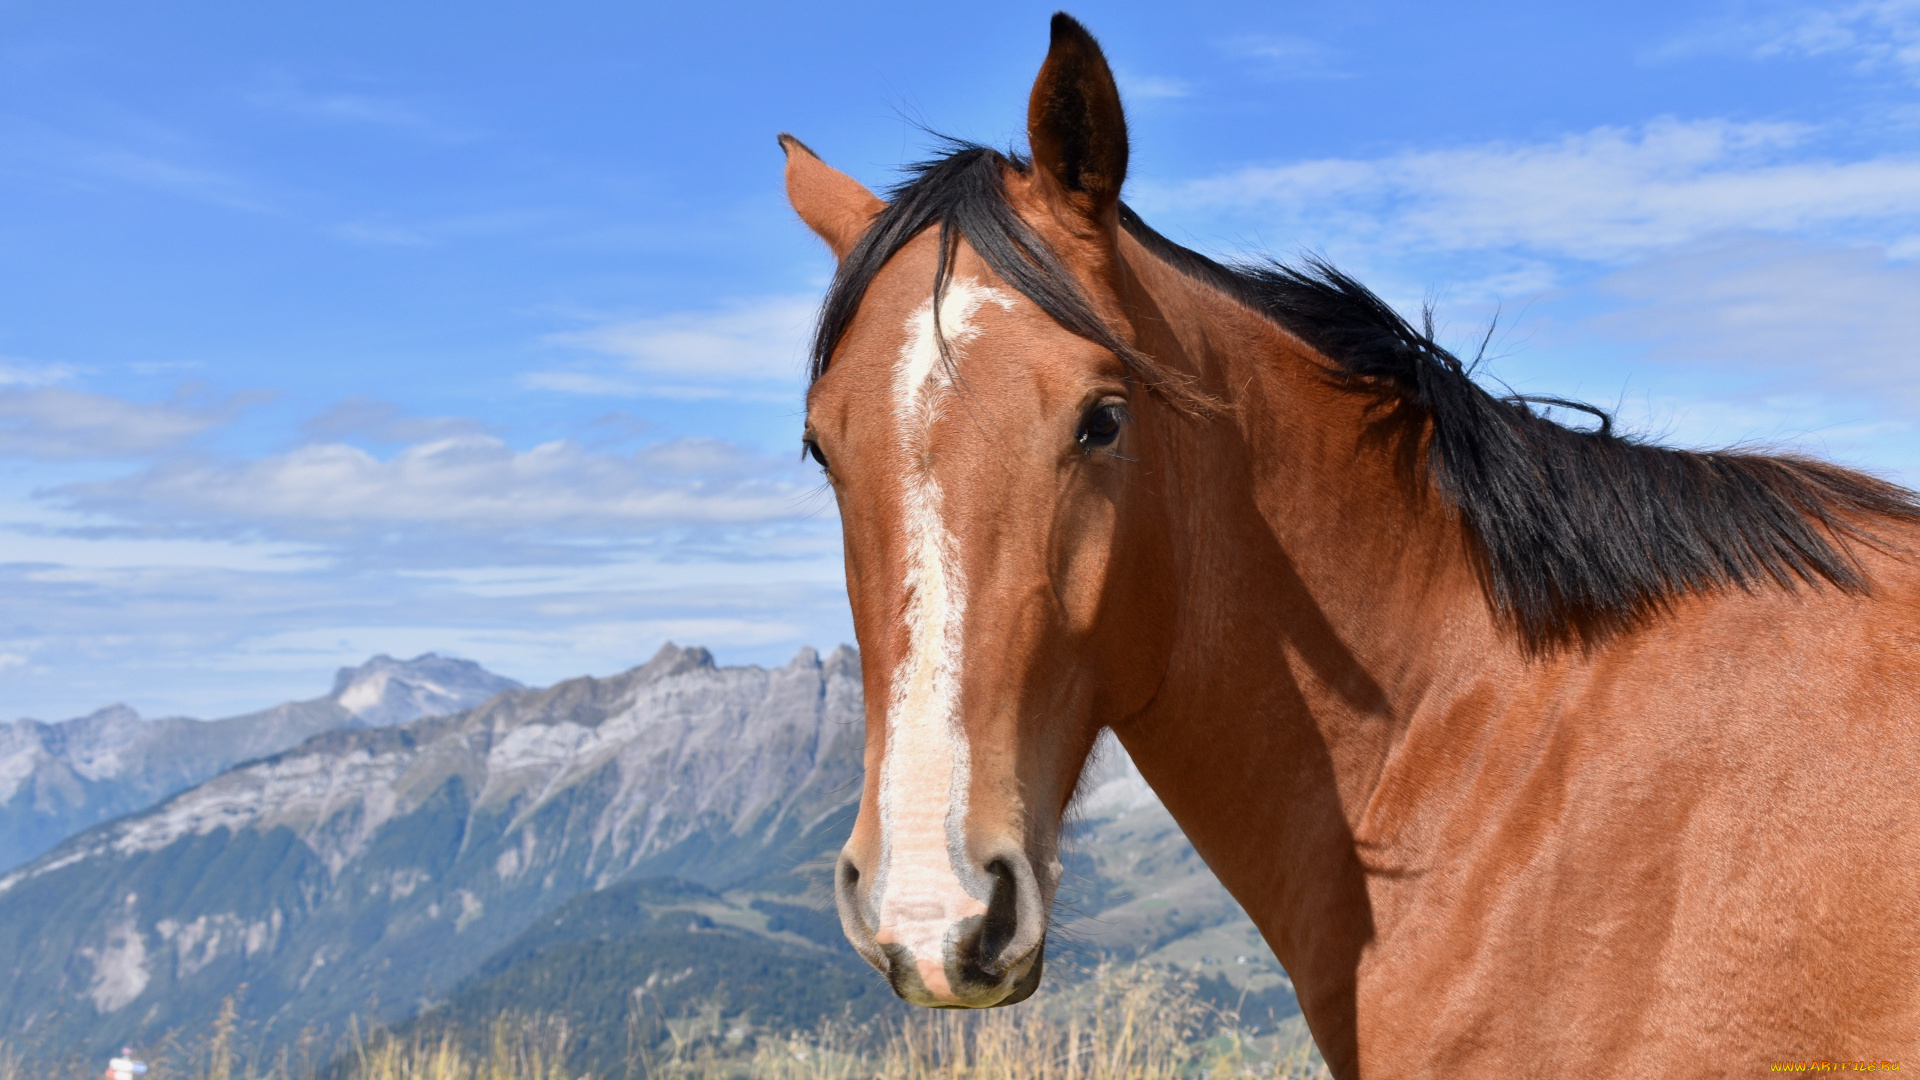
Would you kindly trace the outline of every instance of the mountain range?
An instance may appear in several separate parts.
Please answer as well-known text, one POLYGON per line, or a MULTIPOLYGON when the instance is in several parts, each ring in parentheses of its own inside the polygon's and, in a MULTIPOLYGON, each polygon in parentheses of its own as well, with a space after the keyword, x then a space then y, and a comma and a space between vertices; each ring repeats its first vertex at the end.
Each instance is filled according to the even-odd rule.
MULTIPOLYGON (((824 659, 808 648, 783 668, 717 667, 705 649, 668 646, 646 664, 619 675, 502 691, 466 711, 378 727, 343 725, 233 767, 154 806, 87 829, 0 879, 0 1037, 31 1062, 207 1031, 226 998, 234 999, 247 1040, 264 1051, 357 1022, 478 1025, 502 1009, 567 1013, 585 1036, 582 1051, 607 1062, 638 1014, 663 1022, 704 1010, 729 1034, 809 1025, 828 1015, 870 1016, 898 1006, 841 939, 831 907, 830 871, 859 801, 864 729, 858 655, 843 647, 824 659)), ((1103 954, 1151 959, 1193 972, 1216 999, 1279 1017, 1295 1010, 1284 973, 1115 744, 1108 740, 1082 788, 1050 961, 1061 979, 1103 954)))
POLYGON ((22 719, 0 726, 0 873, 19 866, 88 826, 151 806, 163 798, 193 786, 242 761, 288 749, 321 732, 347 727, 389 726, 429 715, 460 712, 519 684, 471 662, 428 654, 404 662, 380 655, 357 667, 339 669, 332 692, 317 699, 287 703, 249 714, 211 721, 182 718, 146 720, 124 704, 109 705, 87 716, 56 723, 22 719))

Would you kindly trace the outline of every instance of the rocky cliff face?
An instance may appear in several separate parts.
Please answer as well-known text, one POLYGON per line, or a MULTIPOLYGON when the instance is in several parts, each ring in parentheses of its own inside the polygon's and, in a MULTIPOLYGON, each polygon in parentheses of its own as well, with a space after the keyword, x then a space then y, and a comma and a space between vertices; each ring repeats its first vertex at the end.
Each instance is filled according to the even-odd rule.
POLYGON ((305 1026, 340 1025, 351 1012, 400 1018, 453 985, 541 914, 575 895, 624 877, 671 873, 720 888, 779 876, 838 846, 856 801, 863 735, 857 659, 846 649, 822 662, 810 649, 782 669, 716 668, 705 650, 668 647, 645 666, 609 679, 577 679, 543 691, 511 690, 468 712, 384 728, 331 730, 290 751, 242 765, 142 813, 88 830, 0 881, 0 968, 13 974, 0 996, 0 1018, 16 1044, 104 1047, 207 1024, 224 996, 245 985, 241 1013, 264 1039, 289 1039, 305 1026))
POLYGON ((319 732, 341 727, 393 725, 423 716, 462 711, 519 684, 468 662, 427 654, 405 662, 380 655, 358 667, 340 669, 332 693, 313 700, 283 704, 251 714, 213 721, 178 718, 146 720, 124 705, 109 706, 85 717, 51 724, 25 719, 0 726, 0 872, 13 869, 88 826, 145 808, 245 760, 284 750, 319 732))

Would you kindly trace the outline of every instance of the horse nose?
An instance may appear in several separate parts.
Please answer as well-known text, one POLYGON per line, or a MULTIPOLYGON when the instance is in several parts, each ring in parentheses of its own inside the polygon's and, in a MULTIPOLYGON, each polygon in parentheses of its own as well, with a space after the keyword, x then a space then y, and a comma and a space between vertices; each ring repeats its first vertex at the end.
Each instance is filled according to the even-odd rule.
MULTIPOLYGON (((836 875, 836 897, 849 942, 884 975, 899 997, 916 1004, 934 1006, 989 1007, 1024 1000, 1038 985, 1042 969, 1046 920, 1039 886, 1026 855, 1010 848, 949 879, 952 887, 940 888, 933 882, 869 882, 854 858, 843 853, 836 875), (877 890, 885 896, 864 895, 877 890)), ((883 867, 875 878, 887 877, 883 867)))

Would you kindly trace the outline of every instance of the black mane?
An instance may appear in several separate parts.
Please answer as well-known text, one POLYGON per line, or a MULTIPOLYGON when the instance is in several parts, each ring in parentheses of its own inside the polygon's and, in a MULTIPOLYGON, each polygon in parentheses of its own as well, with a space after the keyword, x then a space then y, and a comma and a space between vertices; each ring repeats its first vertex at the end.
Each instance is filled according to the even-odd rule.
MULTIPOLYGON (((1841 467, 1801 457, 1739 451, 1697 452, 1652 445, 1614 431, 1607 412, 1578 402, 1494 396, 1473 379, 1469 367, 1365 287, 1326 263, 1225 265, 1164 239, 1123 205, 1122 228, 1157 257, 1260 312, 1329 358, 1338 380, 1419 412, 1431 425, 1427 461, 1433 480, 1476 539, 1490 604, 1534 647, 1595 638, 1638 624, 1684 594, 1717 589, 1826 583, 1859 594, 1869 587, 1850 545, 1877 542, 1864 528, 1873 519, 1920 522, 1920 505, 1911 491, 1841 467), (1533 410, 1537 401, 1590 412, 1601 419, 1596 431, 1570 429, 1533 410)), ((1007 203, 1003 170, 1026 171, 1026 161, 983 147, 958 144, 951 155, 914 168, 838 271, 824 304, 813 350, 812 377, 822 375, 874 275, 906 242, 931 225, 941 229, 942 255, 934 291, 944 292, 953 244, 964 238, 992 269, 1066 328, 1115 352, 1148 385, 1179 398, 1184 385, 1098 320, 1070 274, 1007 203)))
POLYGON ((999 275, 1063 327, 1114 352, 1136 377, 1153 387, 1178 395, 1181 382, 1120 337, 1098 317, 1072 278, 1045 242, 1028 228, 1007 200, 1003 177, 1008 168, 1025 174, 1030 165, 1025 159, 981 146, 956 142, 949 156, 909 167, 907 179, 890 191, 887 206, 839 266, 824 301, 812 349, 811 378, 823 375, 838 342, 848 328, 873 277, 908 242, 931 226, 939 228, 939 261, 934 284, 936 331, 940 303, 950 278, 952 253, 961 238, 999 275))

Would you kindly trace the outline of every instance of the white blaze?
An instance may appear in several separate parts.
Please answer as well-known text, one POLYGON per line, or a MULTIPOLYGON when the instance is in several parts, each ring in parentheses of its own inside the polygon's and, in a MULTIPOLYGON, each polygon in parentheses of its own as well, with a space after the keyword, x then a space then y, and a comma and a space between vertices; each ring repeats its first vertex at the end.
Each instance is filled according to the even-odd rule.
POLYGON ((967 893, 954 865, 962 857, 969 782, 969 749, 958 711, 965 581, 942 516, 942 493, 928 457, 928 440, 953 381, 940 352, 939 335, 944 335, 957 365, 960 348, 979 333, 970 318, 984 301, 1011 307, 1012 299, 1000 291, 957 280, 950 283, 940 307, 937 336, 931 299, 908 318, 907 337, 895 371, 895 420, 903 456, 907 653, 894 672, 888 708, 886 750, 880 782, 879 942, 909 949, 929 990, 942 998, 951 995, 944 971, 945 935, 958 920, 985 913, 985 904, 967 893))

